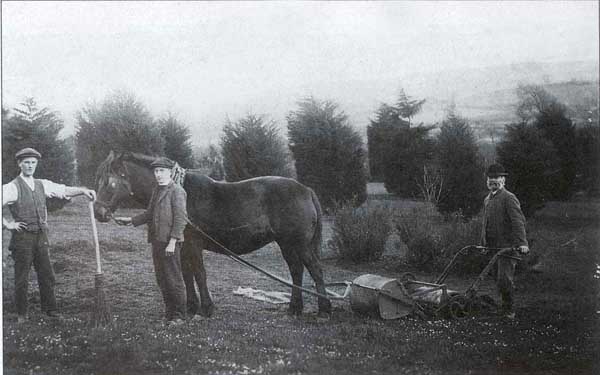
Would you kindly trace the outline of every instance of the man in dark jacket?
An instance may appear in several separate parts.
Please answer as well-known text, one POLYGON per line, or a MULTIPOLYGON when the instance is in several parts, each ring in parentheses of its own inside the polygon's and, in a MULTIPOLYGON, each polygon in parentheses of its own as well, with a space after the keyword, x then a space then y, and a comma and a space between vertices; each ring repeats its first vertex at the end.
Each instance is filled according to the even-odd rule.
POLYGON ((2 186, 2 207, 8 206, 12 216, 12 220, 2 217, 3 227, 11 231, 11 239, 9 245, 11 256, 14 260, 15 286, 15 300, 18 317, 16 322, 21 323, 27 322, 28 302, 27 297, 30 271, 32 263, 37 274, 40 293, 41 310, 48 316, 54 318, 59 318, 54 290, 55 282, 55 275, 50 261, 47 218, 46 198, 67 198, 79 195, 85 195, 91 200, 95 200, 96 195, 95 191, 81 187, 73 187, 55 183, 45 179, 35 179, 34 174, 42 155, 36 150, 32 148, 24 148, 14 155, 21 172, 14 180, 2 186))
MULTIPOLYGON (((487 187, 490 192, 484 200, 484 210, 482 230, 482 242, 484 246, 496 248, 511 247, 518 248, 520 253, 525 254, 529 252, 528 242, 526 238, 525 219, 520 207, 520 203, 516 196, 504 188, 507 174, 502 165, 494 164, 487 169, 487 187)), ((497 286, 502 299, 502 307, 503 313, 507 318, 514 319, 515 315, 513 307, 514 273, 517 260, 507 257, 500 257, 498 261, 497 286)))
POLYGON ((118 224, 127 225, 131 223, 135 226, 148 224, 148 241, 152 246, 153 261, 158 285, 162 293, 166 309, 166 319, 168 325, 178 325, 183 323, 186 307, 186 293, 181 270, 180 257, 180 252, 183 242, 183 232, 186 225, 187 212, 186 207, 186 191, 179 185, 174 183, 171 178, 171 173, 174 163, 167 158, 160 158, 151 163, 158 185, 154 190, 147 210, 132 218, 114 218, 118 224))

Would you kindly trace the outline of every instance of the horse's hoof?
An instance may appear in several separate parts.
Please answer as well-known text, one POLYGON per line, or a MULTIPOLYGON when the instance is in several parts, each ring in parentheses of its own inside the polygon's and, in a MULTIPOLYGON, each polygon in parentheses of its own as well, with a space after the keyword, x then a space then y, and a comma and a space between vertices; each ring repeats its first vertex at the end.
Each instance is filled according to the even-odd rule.
POLYGON ((209 318, 213 316, 215 308, 214 309, 214 305, 210 305, 212 306, 206 307, 202 306, 196 315, 200 315, 206 318, 209 318))
POLYGON ((289 314, 284 315, 282 319, 283 321, 287 321, 291 322, 296 321, 300 318, 298 317, 300 316, 291 314, 287 313, 289 314))
POLYGON ((319 313, 330 314, 331 314, 333 309, 332 305, 330 301, 325 301, 327 302, 321 303, 319 305, 319 313))
POLYGON ((196 308, 194 309, 188 309, 187 311, 187 315, 189 316, 193 316, 200 313, 199 311, 200 310, 196 308))
POLYGON ((191 317, 191 321, 198 322, 204 321, 208 318, 199 314, 194 314, 192 318, 191 317))
POLYGON ((317 315, 316 320, 319 322, 327 322, 331 320, 332 314, 327 312, 319 312, 317 315))
POLYGON ((294 308, 288 308, 287 313, 287 315, 291 316, 298 317, 302 315, 302 309, 294 308))

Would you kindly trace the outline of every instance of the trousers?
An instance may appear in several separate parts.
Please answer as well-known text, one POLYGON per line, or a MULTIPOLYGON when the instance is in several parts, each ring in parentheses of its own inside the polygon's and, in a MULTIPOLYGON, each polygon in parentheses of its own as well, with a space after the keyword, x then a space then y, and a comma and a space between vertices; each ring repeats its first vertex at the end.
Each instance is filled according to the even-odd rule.
MULTIPOLYGON (((514 299, 514 276, 517 260, 500 256, 497 261, 497 267, 496 286, 502 300, 502 309, 506 311, 512 311, 514 299)), ((503 247, 508 247, 505 241, 496 240, 488 237, 486 241, 487 246, 500 248, 503 247)))
POLYGON ((15 302, 18 315, 26 315, 28 310, 28 297, 29 275, 32 263, 37 274, 38 283, 40 292, 41 311, 45 312, 57 311, 56 299, 54 291, 55 281, 55 275, 50 261, 49 252, 49 243, 46 231, 30 232, 25 231, 19 232, 13 232, 9 246, 14 263, 15 285, 15 302))
POLYGON ((155 272, 157 282, 162 294, 165 306, 165 316, 167 320, 182 319, 185 317, 186 307, 186 292, 181 269, 180 255, 182 242, 177 244, 174 255, 167 256, 165 251, 168 243, 160 242, 152 242, 152 253, 155 272))

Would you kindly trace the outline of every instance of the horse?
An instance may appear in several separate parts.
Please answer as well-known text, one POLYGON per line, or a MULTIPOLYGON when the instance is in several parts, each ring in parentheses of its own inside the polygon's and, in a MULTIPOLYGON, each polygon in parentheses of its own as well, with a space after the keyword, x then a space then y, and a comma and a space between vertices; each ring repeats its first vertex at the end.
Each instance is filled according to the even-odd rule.
MULTIPOLYGON (((216 181, 196 170, 186 170, 182 185, 187 194, 187 204, 188 218, 193 225, 187 225, 184 234, 184 243, 181 253, 182 270, 187 295, 188 313, 211 317, 215 309, 207 285, 202 249, 220 253, 224 252, 218 245, 196 230, 195 225, 218 242, 238 255, 250 253, 272 242, 277 243, 288 266, 294 286, 302 286, 304 267, 308 270, 315 283, 317 291, 321 296, 326 296, 323 274, 319 261, 322 233, 322 210, 317 196, 313 190, 293 179, 273 176, 257 177, 237 182, 224 182, 216 181), (200 296, 200 304, 195 289, 194 280, 197 285, 200 296)), ((117 154, 112 151, 98 168, 96 175, 97 199, 94 205, 95 217, 102 222, 108 222, 117 208, 128 197, 147 207, 156 182, 150 165, 156 158, 142 154, 127 152, 117 154)), ((300 316, 303 310, 302 290, 293 287, 287 313, 300 316)), ((318 297, 319 316, 330 316, 332 304, 328 298, 318 297)))

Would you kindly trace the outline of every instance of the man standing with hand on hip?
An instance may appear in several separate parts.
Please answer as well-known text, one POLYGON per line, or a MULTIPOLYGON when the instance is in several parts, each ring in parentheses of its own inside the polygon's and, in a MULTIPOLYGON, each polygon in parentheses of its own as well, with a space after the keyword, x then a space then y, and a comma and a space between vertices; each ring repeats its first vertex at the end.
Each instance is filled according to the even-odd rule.
POLYGON ((59 318, 54 290, 55 280, 54 272, 49 257, 49 250, 46 199, 51 197, 64 198, 80 195, 86 195, 90 200, 95 200, 96 195, 95 191, 81 187, 72 187, 59 184, 43 179, 37 179, 33 177, 42 154, 32 148, 26 148, 19 151, 14 155, 21 172, 14 180, 2 186, 2 207, 8 206, 14 221, 2 219, 3 227, 10 230, 12 234, 9 245, 9 249, 14 260, 15 286, 15 299, 18 317, 18 323, 23 323, 27 320, 28 302, 27 297, 29 278, 29 273, 32 263, 37 274, 40 293, 41 309, 47 316, 55 318, 59 318))
MULTIPOLYGON (((487 172, 487 185, 489 192, 484 201, 484 209, 481 242, 485 247, 498 248, 513 247, 518 249, 520 253, 525 254, 529 252, 528 242, 526 238, 525 219, 520 207, 520 203, 516 196, 504 188, 507 174, 502 165, 492 163, 487 172)), ((497 287, 502 299, 502 314, 509 319, 515 319, 515 314, 513 308, 514 277, 516 260, 509 257, 499 256, 497 263, 497 287)))

